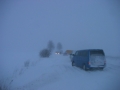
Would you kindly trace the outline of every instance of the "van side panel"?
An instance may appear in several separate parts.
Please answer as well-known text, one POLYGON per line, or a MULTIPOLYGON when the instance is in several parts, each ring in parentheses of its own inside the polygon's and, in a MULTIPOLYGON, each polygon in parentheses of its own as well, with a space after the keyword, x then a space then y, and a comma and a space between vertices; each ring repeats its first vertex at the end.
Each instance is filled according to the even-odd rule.
POLYGON ((78 53, 74 58, 74 59, 76 66, 81 67, 83 67, 83 65, 86 65, 86 67, 89 61, 89 56, 88 51, 79 51, 78 53))

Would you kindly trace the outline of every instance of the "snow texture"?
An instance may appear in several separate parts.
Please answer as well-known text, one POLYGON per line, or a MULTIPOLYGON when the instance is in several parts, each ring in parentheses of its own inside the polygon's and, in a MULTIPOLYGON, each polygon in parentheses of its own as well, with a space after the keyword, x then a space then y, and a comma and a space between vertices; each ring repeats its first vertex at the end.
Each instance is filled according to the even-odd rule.
POLYGON ((35 65, 29 65, 29 67, 24 67, 19 70, 14 71, 14 75, 11 77, 7 78, 6 82, 3 84, 8 86, 6 87, 10 90, 120 90, 120 85, 119 87, 120 79, 120 69, 119 71, 120 65, 120 59, 118 58, 114 58, 106 57, 107 65, 105 69, 103 71, 99 70, 85 71, 78 67, 72 66, 71 63, 69 56, 55 55, 51 56, 53 57, 47 58, 42 58, 38 61, 35 62, 38 62, 33 64, 35 65))

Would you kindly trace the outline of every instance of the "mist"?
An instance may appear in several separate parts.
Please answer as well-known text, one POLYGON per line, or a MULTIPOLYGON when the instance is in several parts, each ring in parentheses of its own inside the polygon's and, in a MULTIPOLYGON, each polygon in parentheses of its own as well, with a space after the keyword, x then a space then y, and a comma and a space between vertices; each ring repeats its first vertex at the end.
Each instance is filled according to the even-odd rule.
POLYGON ((59 42, 61 42, 63 46, 63 51, 67 50, 68 49, 76 50, 85 49, 102 49, 105 51, 106 55, 113 56, 120 56, 120 47, 119 49, 120 44, 119 40, 120 36, 120 4, 119 0, 111 1, 113 0, 97 1, 96 0, 90 1, 77 0, 75 1, 69 0, 63 1, 65 0, 52 1, 36 0, 38 1, 27 0, 23 1, 15 0, 7 1, 1 1, 1 7, 0 12, 1 10, 0 19, 0 40, 1 44, 0 46, 0 50, 3 55, 1 57, 7 53, 16 52, 38 52, 42 49, 46 47, 49 40, 52 40, 55 44, 55 45, 59 42))

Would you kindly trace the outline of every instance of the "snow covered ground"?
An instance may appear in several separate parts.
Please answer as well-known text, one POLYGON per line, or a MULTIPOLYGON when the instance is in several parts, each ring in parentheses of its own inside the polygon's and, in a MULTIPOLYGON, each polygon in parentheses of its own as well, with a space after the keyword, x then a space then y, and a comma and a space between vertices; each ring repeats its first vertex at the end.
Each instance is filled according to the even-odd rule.
POLYGON ((80 68, 76 67, 72 67, 71 62, 69 56, 58 55, 54 55, 49 58, 41 58, 40 60, 32 61, 26 61, 26 62, 22 68, 18 69, 15 70, 12 76, 6 79, 7 80, 2 83, 3 87, 5 84, 8 89, 9 90, 120 90, 120 59, 118 58, 112 58, 108 57, 106 58, 107 62, 107 66, 106 67, 103 71, 97 70, 89 71, 85 71, 80 68))

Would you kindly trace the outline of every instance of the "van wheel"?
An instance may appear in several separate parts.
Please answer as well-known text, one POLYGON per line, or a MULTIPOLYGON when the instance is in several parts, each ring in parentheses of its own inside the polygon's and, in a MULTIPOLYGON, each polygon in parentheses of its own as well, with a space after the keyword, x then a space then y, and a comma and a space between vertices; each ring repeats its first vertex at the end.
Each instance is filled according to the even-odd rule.
POLYGON ((83 70, 87 71, 85 64, 83 66, 83 70))
POLYGON ((75 66, 74 60, 72 63, 72 66, 75 66))

